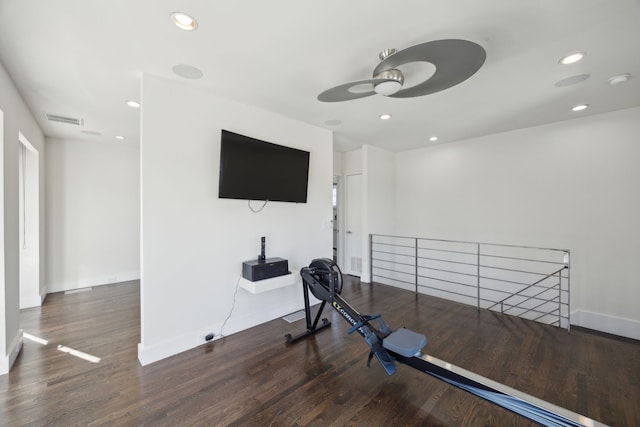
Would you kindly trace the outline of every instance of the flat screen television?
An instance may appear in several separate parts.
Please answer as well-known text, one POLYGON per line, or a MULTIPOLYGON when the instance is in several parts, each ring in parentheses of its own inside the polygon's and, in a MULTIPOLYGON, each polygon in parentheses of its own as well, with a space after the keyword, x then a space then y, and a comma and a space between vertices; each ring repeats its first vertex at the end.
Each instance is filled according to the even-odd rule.
POLYGON ((309 162, 310 152, 275 144, 234 133, 226 130, 222 130, 221 138, 219 184, 219 198, 276 201, 302 203, 306 203, 307 197, 309 162))

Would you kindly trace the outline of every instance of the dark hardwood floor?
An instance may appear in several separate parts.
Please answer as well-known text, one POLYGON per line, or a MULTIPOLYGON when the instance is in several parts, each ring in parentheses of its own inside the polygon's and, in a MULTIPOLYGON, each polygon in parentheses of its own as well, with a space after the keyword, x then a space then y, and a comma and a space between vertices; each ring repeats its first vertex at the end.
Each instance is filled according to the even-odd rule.
MULTIPOLYGON (((304 320, 289 324, 280 318, 142 368, 136 359, 139 339, 139 283, 127 283, 97 287, 91 292, 49 295, 43 307, 23 311, 21 319, 24 331, 50 341, 46 346, 27 340, 11 373, 0 378, 0 424, 10 426, 130 425, 177 426, 527 426, 533 423, 401 364, 397 373, 389 378, 376 362, 366 369, 367 346, 359 335, 347 335, 348 326, 332 309, 325 312, 334 325, 315 336, 291 346, 285 343, 284 334, 304 331, 304 320), (56 350, 59 344, 102 358, 95 364, 56 350)), ((368 285, 347 277, 342 295, 362 313, 382 313, 393 329, 405 326, 428 336, 426 353, 613 426, 640 426, 640 343, 580 330, 570 332, 515 318, 504 317, 456 303, 412 293, 383 285, 368 285)))

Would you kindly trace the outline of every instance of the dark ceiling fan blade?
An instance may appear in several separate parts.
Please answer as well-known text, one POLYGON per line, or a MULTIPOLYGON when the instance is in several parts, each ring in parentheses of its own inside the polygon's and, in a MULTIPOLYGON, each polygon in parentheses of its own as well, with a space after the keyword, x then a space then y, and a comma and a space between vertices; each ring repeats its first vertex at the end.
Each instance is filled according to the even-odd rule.
POLYGON ((374 76, 383 71, 392 69, 411 62, 428 62, 433 64, 437 71, 427 80, 414 86, 401 90, 389 97, 405 98, 422 96, 441 91, 456 85, 467 79, 477 72, 483 64, 486 58, 486 52, 482 46, 466 40, 454 39, 447 39, 423 43, 407 48, 396 53, 383 60, 373 71, 374 76))
POLYGON ((352 100, 374 95, 376 93, 373 89, 365 92, 351 92, 349 89, 356 86, 364 84, 372 84, 372 89, 375 84, 387 81, 394 81, 393 79, 377 78, 373 78, 371 79, 361 80, 340 85, 327 90, 318 95, 317 99, 322 102, 338 102, 352 100))

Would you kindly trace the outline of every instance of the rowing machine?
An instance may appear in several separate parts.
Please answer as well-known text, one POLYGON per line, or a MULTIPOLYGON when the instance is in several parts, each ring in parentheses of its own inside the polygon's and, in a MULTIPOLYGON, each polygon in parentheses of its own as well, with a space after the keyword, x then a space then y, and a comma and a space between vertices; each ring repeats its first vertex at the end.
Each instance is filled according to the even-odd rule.
POLYGON ((314 259, 309 266, 301 269, 307 330, 296 336, 285 334, 287 342, 292 343, 314 334, 332 324, 326 318, 322 318, 322 324, 318 325, 321 314, 327 302, 350 324, 349 334, 357 331, 365 340, 370 349, 367 365, 368 368, 374 355, 389 376, 397 371, 396 362, 409 366, 484 399, 494 404, 546 426, 576 427, 581 426, 604 426, 604 424, 547 402, 430 356, 420 353, 428 341, 424 335, 402 328, 394 331, 385 323, 380 314, 370 315, 361 314, 339 295, 342 290, 342 275, 338 266, 330 259, 314 259), (312 320, 308 291, 322 302, 314 320, 312 320), (375 319, 379 325, 376 329, 369 323, 375 319))

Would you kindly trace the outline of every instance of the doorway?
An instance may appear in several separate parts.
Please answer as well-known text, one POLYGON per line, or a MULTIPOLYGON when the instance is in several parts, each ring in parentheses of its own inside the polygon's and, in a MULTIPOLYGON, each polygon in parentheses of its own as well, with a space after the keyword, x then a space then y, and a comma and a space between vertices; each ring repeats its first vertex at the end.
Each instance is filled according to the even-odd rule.
POLYGON ((18 141, 19 189, 19 276, 20 298, 20 309, 41 306, 42 300, 40 285, 40 216, 39 153, 23 134, 19 133, 18 141))
POLYGON ((345 250, 345 273, 360 277, 362 273, 362 178, 362 174, 346 175, 346 197, 345 250))
POLYGON ((339 177, 334 175, 333 180, 332 198, 333 200, 332 208, 333 207, 332 215, 333 241, 333 252, 332 256, 335 263, 339 265, 341 264, 339 257, 340 252, 339 248, 340 246, 339 223, 339 215, 338 211, 339 205, 339 177))

